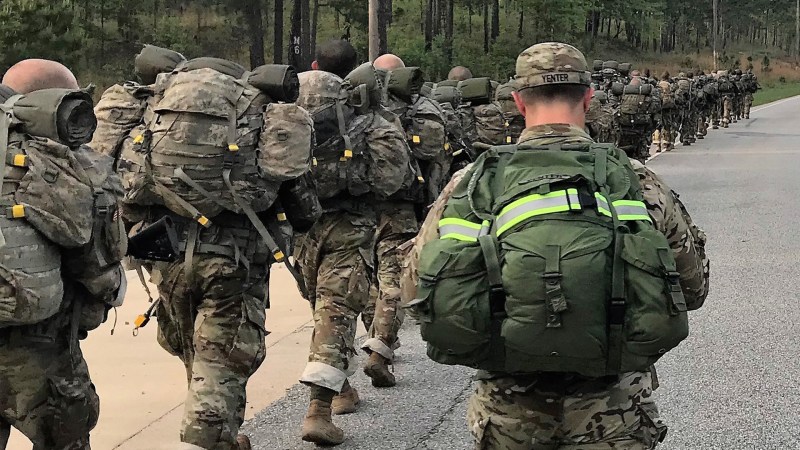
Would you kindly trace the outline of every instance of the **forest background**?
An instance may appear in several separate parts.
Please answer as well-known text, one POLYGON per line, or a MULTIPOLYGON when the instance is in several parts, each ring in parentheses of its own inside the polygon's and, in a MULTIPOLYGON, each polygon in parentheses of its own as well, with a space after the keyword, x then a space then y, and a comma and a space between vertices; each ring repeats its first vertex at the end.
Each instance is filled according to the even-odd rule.
MULTIPOLYGON (((335 38, 348 38, 367 59, 368 0, 93 0, 0 0, 0 71, 23 58, 36 57, 57 59, 72 67, 84 83, 93 82, 101 88, 133 77, 133 58, 143 44, 150 43, 180 51, 188 57, 213 56, 234 60, 252 67, 268 62, 289 63, 304 71, 310 66, 316 43, 335 38)), ((466 65, 476 74, 503 81, 513 74, 517 53, 535 42, 557 40, 574 44, 586 53, 588 59, 615 59, 659 75, 664 69, 673 73, 692 68, 713 71, 714 15, 710 0, 378 0, 380 52, 395 52, 410 65, 423 67, 430 80, 442 79, 452 65, 466 65)), ((766 88, 760 99, 800 94, 797 0, 718 0, 718 68, 753 68, 766 88)))

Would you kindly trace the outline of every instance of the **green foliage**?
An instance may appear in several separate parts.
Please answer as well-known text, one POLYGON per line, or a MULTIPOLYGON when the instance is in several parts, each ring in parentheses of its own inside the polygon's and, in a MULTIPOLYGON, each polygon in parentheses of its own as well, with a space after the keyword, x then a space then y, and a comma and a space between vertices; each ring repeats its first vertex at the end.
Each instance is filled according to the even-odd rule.
POLYGON ((22 59, 35 57, 58 60, 67 65, 73 65, 79 62, 80 49, 85 42, 86 36, 69 3, 56 0, 5 0, 0 9, 0 45, 3 50, 0 57, 0 65, 3 71, 22 59))

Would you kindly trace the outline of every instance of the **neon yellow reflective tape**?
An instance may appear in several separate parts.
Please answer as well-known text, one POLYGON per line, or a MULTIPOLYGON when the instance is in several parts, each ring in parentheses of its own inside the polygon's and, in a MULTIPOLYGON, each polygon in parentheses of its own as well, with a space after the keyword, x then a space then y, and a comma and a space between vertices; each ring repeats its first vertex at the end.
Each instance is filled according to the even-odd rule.
POLYGON ((480 230, 482 225, 471 222, 466 220, 455 218, 444 218, 439 221, 439 227, 450 225, 455 225, 462 226, 476 230, 480 230))
POLYGON ((19 167, 25 167, 27 164, 27 155, 18 154, 14 155, 12 165, 19 167))
POLYGON ((544 195, 540 194, 533 194, 529 196, 524 197, 515 201, 503 208, 498 217, 517 207, 530 202, 543 199, 548 199, 560 197, 564 197, 567 195, 567 191, 563 190, 555 191, 544 195))
POLYGON ((502 235, 506 231, 512 227, 529 218, 537 216, 546 214, 550 214, 560 212, 566 212, 570 210, 569 205, 562 205, 553 207, 537 209, 537 210, 527 212, 516 217, 504 225, 497 231, 497 236, 502 235))
POLYGON ((618 218, 621 221, 652 221, 649 215, 639 215, 633 214, 635 215, 619 215, 618 218))
POLYGON ((456 233, 450 233, 441 237, 440 239, 452 239, 467 242, 477 242, 476 238, 456 233))
POLYGON ((609 217, 613 217, 612 216, 611 212, 606 209, 599 206, 598 207, 598 212, 609 217))
POLYGON ((637 207, 646 208, 646 206, 644 202, 632 200, 618 200, 613 202, 614 207, 615 206, 630 206, 637 207))
POLYGON ((12 217, 13 218, 21 218, 25 217, 25 212, 24 205, 14 205, 11 207, 12 217))

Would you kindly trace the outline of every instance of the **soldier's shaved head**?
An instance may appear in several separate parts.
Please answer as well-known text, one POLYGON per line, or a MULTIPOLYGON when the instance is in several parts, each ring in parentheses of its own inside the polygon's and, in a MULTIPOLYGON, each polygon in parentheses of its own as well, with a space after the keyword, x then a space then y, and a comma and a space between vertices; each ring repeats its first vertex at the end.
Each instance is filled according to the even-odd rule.
POLYGON ((456 66, 450 70, 448 76, 448 80, 458 81, 462 81, 473 78, 473 76, 470 70, 463 66, 456 66))
POLYGON ((393 54, 384 54, 375 59, 373 66, 377 69, 390 71, 391 70, 399 69, 405 67, 405 63, 397 56, 393 54))
POLYGON ((7 86, 22 94, 26 94, 38 90, 55 88, 68 89, 78 89, 79 85, 73 73, 64 65, 55 61, 40 59, 28 59, 20 62, 11 67, 5 74, 1 83, 7 86))

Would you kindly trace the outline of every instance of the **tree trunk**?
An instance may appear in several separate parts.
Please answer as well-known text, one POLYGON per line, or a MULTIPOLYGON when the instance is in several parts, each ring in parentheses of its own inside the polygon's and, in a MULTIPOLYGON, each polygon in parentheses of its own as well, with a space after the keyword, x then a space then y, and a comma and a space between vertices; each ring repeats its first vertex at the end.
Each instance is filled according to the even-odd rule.
POLYGON ((454 0, 446 0, 446 16, 445 29, 444 50, 446 63, 449 67, 452 65, 453 55, 453 45, 454 23, 454 0))
POLYGON ((518 22, 517 38, 521 40, 522 39, 524 38, 524 5, 523 3, 520 7, 519 24, 518 22))
POLYGON ((319 13, 319 0, 313 0, 313 8, 311 14, 311 22, 310 39, 309 52, 308 56, 309 64, 314 58, 316 52, 317 38, 318 29, 319 13))
POLYGON ((500 33, 500 15, 499 0, 492 0, 492 12, 491 35, 491 43, 495 43, 500 33))
POLYGON ((251 69, 265 64, 264 33, 264 29, 262 15, 262 5, 261 0, 252 0, 244 3, 242 13, 245 17, 245 20, 247 24, 250 44, 250 61, 251 69))
POLYGON ((284 0, 275 0, 274 12, 273 44, 273 63, 278 64, 283 64, 283 47, 284 25, 284 0))
POLYGON ((379 0, 378 19, 378 54, 380 55, 388 53, 388 31, 392 18, 392 0, 379 0))
POLYGON ((311 60, 310 37, 311 32, 310 27, 310 0, 301 0, 301 38, 302 66, 300 66, 300 70, 306 70, 310 69, 311 60))
POLYGON ((489 15, 488 0, 483 0, 483 21, 484 43, 484 53, 488 55, 490 48, 490 36, 489 15))
POLYGON ((301 3, 304 0, 293 0, 293 3, 291 15, 291 24, 290 37, 288 51, 288 60, 289 64, 295 67, 299 71, 303 70, 303 59, 301 37, 302 20, 301 3))
POLYGON ((434 18, 434 0, 428 0, 426 5, 425 16, 425 48, 424 46, 426 52, 432 49, 434 18))

